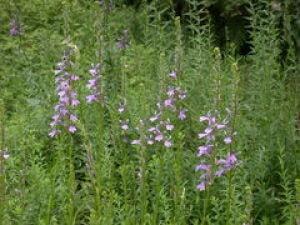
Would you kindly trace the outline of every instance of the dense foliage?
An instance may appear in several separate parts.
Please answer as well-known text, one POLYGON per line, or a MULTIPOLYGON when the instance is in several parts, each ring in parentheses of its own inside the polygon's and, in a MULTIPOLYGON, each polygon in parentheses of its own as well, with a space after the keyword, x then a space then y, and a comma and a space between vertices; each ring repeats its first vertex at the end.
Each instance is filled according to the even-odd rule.
POLYGON ((0 0, 0 225, 58 224, 105 224, 156 224, 247 225, 256 224, 273 225, 280 224, 295 225, 300 221, 299 136, 299 70, 297 62, 297 29, 298 23, 296 1, 236 0, 136 1, 32 0, 0 0))

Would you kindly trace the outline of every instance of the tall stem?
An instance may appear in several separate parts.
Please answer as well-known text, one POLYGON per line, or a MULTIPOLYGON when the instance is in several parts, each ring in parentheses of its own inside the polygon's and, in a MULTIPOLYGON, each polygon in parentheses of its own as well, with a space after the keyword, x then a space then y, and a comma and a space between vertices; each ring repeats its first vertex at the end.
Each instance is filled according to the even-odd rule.
MULTIPOLYGON (((238 72, 238 68, 237 63, 233 63, 232 66, 232 70, 234 82, 233 104, 233 109, 234 111, 232 117, 231 132, 231 136, 233 136, 235 131, 235 124, 237 112, 238 97, 239 77, 238 72)), ((226 223, 227 225, 231 225, 231 221, 230 220, 231 216, 232 198, 232 179, 233 173, 230 169, 229 173, 228 190, 228 204, 226 216, 226 223)), ((229 153, 231 154, 233 150, 233 143, 230 143, 230 151, 229 153)))
POLYGON ((5 188, 6 190, 5 183, 5 178, 4 157, 4 143, 5 139, 4 120, 4 107, 2 103, 2 101, 0 101, 0 221, 4 221, 4 217, 5 201, 5 188))

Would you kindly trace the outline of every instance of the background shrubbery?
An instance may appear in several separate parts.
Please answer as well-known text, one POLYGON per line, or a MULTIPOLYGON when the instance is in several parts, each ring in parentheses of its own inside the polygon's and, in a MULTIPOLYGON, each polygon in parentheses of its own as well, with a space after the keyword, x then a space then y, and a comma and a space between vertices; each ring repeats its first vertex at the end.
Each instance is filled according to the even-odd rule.
MULTIPOLYGON (((54 224, 215 224, 237 225, 246 224, 296 224, 300 205, 299 155, 299 71, 297 50, 299 53, 299 8, 297 1, 252 1, 248 0, 208 1, 187 0, 167 1, 120 1, 88 1, 0 0, 0 197, 0 225, 54 224), (216 180, 206 191, 196 190, 200 174, 194 170, 200 160, 197 156, 197 149, 201 143, 197 135, 204 127, 198 120, 199 116, 217 109, 224 118, 227 108, 234 112, 236 134, 233 146, 239 161, 238 166, 226 176, 216 180), (150 117, 156 109, 156 102, 164 98, 165 88, 170 85, 168 75, 173 70, 177 71, 178 77, 175 83, 187 91, 187 99, 181 106, 187 109, 187 119, 183 121, 176 120, 176 116, 169 114, 176 129, 172 135, 173 146, 168 149, 161 145, 145 146, 131 145, 130 141, 138 138, 142 131, 132 129, 141 126, 139 121, 150 117), (47 136, 56 101, 54 68, 68 48, 75 49, 72 69, 80 78, 75 87, 81 104, 76 110, 79 120, 76 124, 78 131, 74 135, 66 132, 54 139, 47 136), (102 67, 101 75, 102 103, 87 104, 84 97, 89 93, 86 84, 90 78, 89 71, 92 63, 100 63, 102 67), (128 119, 130 128, 128 133, 120 129, 120 120, 128 119), (126 99, 126 113, 121 115, 118 111, 119 104, 126 99), (21 29, 15 35, 10 32, 13 25, 21 29), (125 42, 124 48, 120 48, 120 40, 125 42)), ((221 146, 218 151, 225 156, 227 149, 221 146)))

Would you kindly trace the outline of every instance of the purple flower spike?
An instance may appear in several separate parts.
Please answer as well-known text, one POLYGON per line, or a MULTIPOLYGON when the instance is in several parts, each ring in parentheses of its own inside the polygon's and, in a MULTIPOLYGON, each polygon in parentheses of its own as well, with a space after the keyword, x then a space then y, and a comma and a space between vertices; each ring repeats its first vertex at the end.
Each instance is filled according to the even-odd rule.
POLYGON ((101 79, 100 70, 100 64, 95 64, 97 65, 92 65, 92 67, 89 71, 90 74, 92 79, 88 80, 88 84, 86 85, 87 87, 90 91, 90 95, 86 96, 86 99, 88 103, 91 103, 99 101, 100 95, 100 88, 101 84, 100 83, 101 79))
POLYGON ((50 137, 55 137, 62 132, 56 127, 61 126, 67 129, 70 133, 74 133, 77 129, 72 123, 78 120, 77 116, 73 112, 74 108, 79 105, 80 102, 77 98, 77 94, 73 88, 73 83, 79 79, 79 77, 73 74, 70 74, 68 71, 73 64, 70 59, 70 55, 72 51, 65 52, 65 53, 61 62, 57 63, 55 71, 55 78, 56 90, 58 97, 58 103, 54 106, 55 113, 52 117, 52 121, 49 125, 54 128, 49 134, 50 137))
POLYGON ((216 163, 218 165, 220 165, 220 167, 218 171, 216 172, 216 176, 221 176, 227 172, 228 171, 232 169, 236 166, 237 162, 237 158, 236 158, 235 154, 231 153, 229 153, 224 161, 224 159, 217 160, 216 163))
MULTIPOLYGON (((214 160, 215 154, 213 155, 211 154, 214 146, 224 146, 224 144, 228 144, 232 143, 232 136, 225 136, 224 143, 215 143, 216 141, 221 140, 217 137, 219 137, 219 133, 224 133, 220 135, 222 138, 224 134, 227 135, 229 127, 227 127, 229 123, 226 119, 219 123, 218 118, 219 120, 219 115, 217 111, 215 111, 217 116, 211 114, 210 112, 206 115, 200 116, 199 121, 202 122, 206 122, 207 126, 204 130, 205 131, 198 134, 199 139, 205 139, 205 145, 203 145, 198 148, 198 152, 197 156, 201 157, 205 156, 201 162, 208 158, 210 160, 207 162, 211 162, 214 160)), ((221 177, 236 166, 238 161, 235 154, 230 152, 225 159, 223 158, 215 160, 214 164, 210 165, 203 163, 196 167, 196 171, 201 170, 206 172, 200 177, 201 183, 196 188, 200 190, 205 190, 205 185, 208 184, 210 185, 214 178, 215 177, 221 177)), ((232 134, 235 135, 235 132, 232 134)), ((218 153, 215 155, 219 155, 218 153)), ((216 149, 213 150, 216 151, 216 149)))

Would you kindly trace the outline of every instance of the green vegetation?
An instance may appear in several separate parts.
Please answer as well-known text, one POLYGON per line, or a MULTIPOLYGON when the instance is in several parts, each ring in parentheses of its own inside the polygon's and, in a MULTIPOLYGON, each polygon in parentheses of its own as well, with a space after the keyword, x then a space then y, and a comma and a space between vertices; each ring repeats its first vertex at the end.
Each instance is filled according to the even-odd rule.
POLYGON ((137 1, 31 0, 0 0, 0 221, 0 225, 116 225, 154 224, 171 225, 294 225, 300 222, 300 176, 299 114, 300 84, 298 58, 297 8, 293 1, 242 0, 236 1, 200 1, 196 0, 176 1, 137 1), (226 132, 234 141, 228 145, 223 143, 223 136, 213 140, 214 147, 208 163, 218 165, 218 160, 225 158, 227 154, 234 153, 237 158, 236 164, 220 177, 216 176, 202 191, 197 188, 202 172, 194 169, 206 156, 197 156, 199 146, 206 143, 197 137, 206 127, 205 123, 199 121, 199 117, 216 111, 220 118, 226 118, 230 114, 226 132), (72 63, 62 70, 79 76, 71 90, 76 90, 80 104, 71 108, 78 118, 74 123, 77 130, 73 133, 61 127, 61 133, 53 138, 49 136, 51 119, 55 112, 54 107, 58 102, 56 78, 63 72, 55 72, 65 53, 72 63), (157 141, 153 144, 148 143, 147 130, 152 123, 148 120, 162 109, 163 113, 159 119, 175 127, 167 134, 172 146, 157 141), (91 78, 91 64, 101 64, 100 98, 89 104, 86 99, 93 87, 87 88, 87 84, 91 78), (166 104, 166 90, 173 85, 179 93, 176 104, 159 108, 156 103, 166 104), (186 118, 178 118, 178 110, 185 110, 186 118), (177 78, 169 75, 173 71, 177 78), (142 144, 131 144, 138 140, 142 144))

